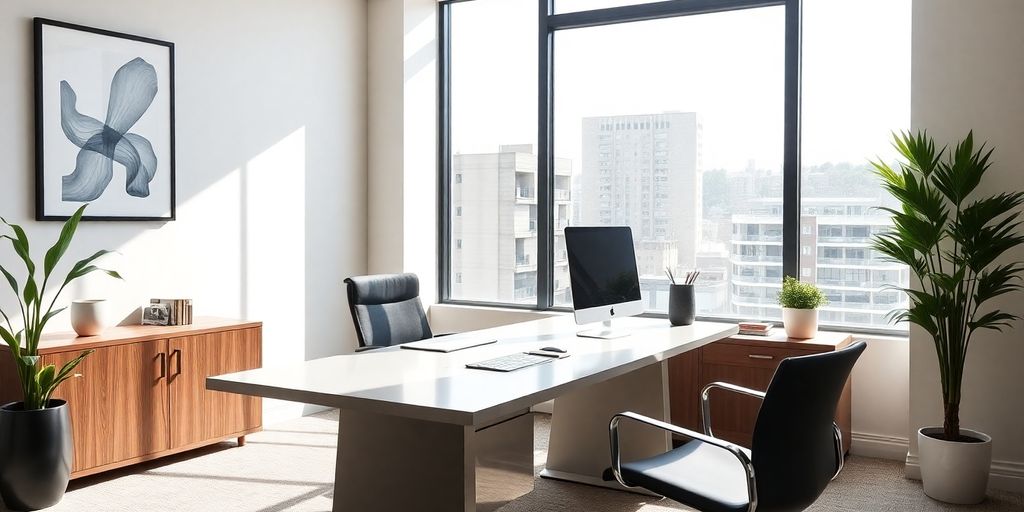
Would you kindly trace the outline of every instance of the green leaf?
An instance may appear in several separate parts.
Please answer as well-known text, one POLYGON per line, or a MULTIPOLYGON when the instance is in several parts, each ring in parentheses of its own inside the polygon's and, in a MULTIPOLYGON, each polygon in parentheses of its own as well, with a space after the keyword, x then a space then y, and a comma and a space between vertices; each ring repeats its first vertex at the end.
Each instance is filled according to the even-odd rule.
POLYGON ((40 321, 38 327, 38 329, 42 330, 48 322, 50 320, 55 316, 67 309, 66 307, 62 307, 50 311, 46 313, 40 321))
POLYGON ((90 349, 91 350, 84 351, 75 358, 69 361, 62 366, 61 370, 57 373, 55 381, 58 384, 63 381, 72 376, 73 370, 88 356, 95 351, 90 349))
POLYGON ((2 236, 10 240, 17 255, 21 258, 25 265, 30 279, 34 275, 35 265, 31 258, 28 239, 24 230, 21 226, 9 223, 1 216, 0 220, 14 231, 15 237, 7 235, 2 236))
POLYGON ((46 396, 52 387, 54 379, 56 375, 56 366, 51 364, 44 367, 35 375, 35 380, 42 395, 46 396))
POLYGON ((46 252, 44 260, 44 276, 48 277, 54 268, 65 253, 70 245, 85 209, 89 205, 84 203, 64 224, 57 240, 51 248, 46 252))
POLYGON ((23 292, 23 296, 25 303, 26 308, 29 308, 39 300, 38 290, 34 279, 28 279, 23 292))
POLYGON ((12 274, 8 271, 0 264, 0 271, 6 278, 10 286, 14 292, 16 296, 20 294, 20 290, 17 281, 12 274))
POLYGON ((975 304, 980 305, 993 298, 1006 293, 1023 290, 1021 274, 1024 270, 1024 264, 1014 262, 1009 264, 997 266, 990 270, 980 273, 976 282, 975 295, 975 304))
POLYGON ((1012 322, 1021 318, 1017 315, 1003 312, 998 311, 992 311, 969 323, 969 327, 972 332, 978 329, 988 329, 1002 332, 1004 328, 1012 327, 1012 322))
POLYGON ((2 326, 0 326, 0 337, 8 346, 15 361, 19 361, 21 358, 21 352, 20 341, 8 330, 2 326))
POLYGON ((117 279, 123 279, 118 272, 97 267, 93 265, 88 265, 79 269, 73 269, 68 275, 65 281, 65 285, 75 280, 93 272, 99 271, 117 279))

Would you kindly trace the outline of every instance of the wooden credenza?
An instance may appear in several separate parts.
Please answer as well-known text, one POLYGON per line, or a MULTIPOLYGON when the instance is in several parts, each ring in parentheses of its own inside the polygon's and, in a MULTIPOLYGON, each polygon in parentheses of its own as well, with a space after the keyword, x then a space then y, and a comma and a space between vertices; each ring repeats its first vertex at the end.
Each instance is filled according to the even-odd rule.
MULTIPOLYGON (((41 364, 62 364, 86 349, 96 350, 75 369, 82 376, 65 382, 53 395, 68 401, 72 424, 75 454, 71 477, 77 478, 235 438, 243 445, 245 435, 261 430, 262 403, 260 398, 205 390, 205 377, 261 367, 261 323, 200 317, 194 324, 185 326, 125 326, 108 328, 100 336, 76 337, 74 333, 45 335, 40 344, 41 364)), ((21 389, 9 349, 4 345, 0 350, 0 404, 21 400, 21 389)))
MULTIPOLYGON (((819 332, 817 337, 807 340, 789 339, 781 328, 776 328, 769 337, 735 335, 669 359, 670 391, 670 404, 673 423, 701 432, 702 426, 699 395, 704 386, 712 382, 722 381, 758 390, 765 391, 781 360, 790 357, 833 351, 847 346, 853 342, 851 334, 832 332, 819 332)), ((760 405, 759 399, 722 390, 713 390, 711 394, 711 417, 714 436, 750 448, 753 429, 760 405)), ((837 408, 836 421, 842 432, 844 451, 849 451, 851 439, 851 383, 848 379, 837 408)))

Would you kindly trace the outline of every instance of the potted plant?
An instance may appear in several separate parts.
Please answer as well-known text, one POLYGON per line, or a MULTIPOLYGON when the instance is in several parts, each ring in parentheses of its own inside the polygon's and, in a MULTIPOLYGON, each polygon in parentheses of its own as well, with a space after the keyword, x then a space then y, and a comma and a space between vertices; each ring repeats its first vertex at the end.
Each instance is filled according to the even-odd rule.
POLYGON ((792 277, 788 276, 784 278, 782 288, 778 296, 778 301, 783 309, 783 324, 788 337, 805 339, 812 338, 817 334, 818 314, 818 308, 828 303, 828 300, 818 287, 813 284, 800 281, 792 277))
POLYGON ((1024 193, 1009 191, 975 198, 974 193, 990 165, 991 149, 975 148, 972 132, 951 151, 936 149, 934 140, 924 132, 894 134, 894 145, 901 157, 897 170, 881 162, 872 163, 885 188, 900 202, 900 208, 882 208, 893 216, 893 230, 873 236, 872 248, 895 261, 906 264, 917 281, 911 288, 898 288, 909 294, 909 308, 890 312, 891 321, 906 321, 921 327, 932 340, 937 353, 944 412, 943 427, 922 427, 917 433, 921 474, 926 494, 938 500, 961 504, 976 503, 984 499, 991 463, 991 438, 986 434, 960 427, 961 387, 968 350, 974 333, 982 329, 1001 331, 1019 316, 983 305, 995 297, 1021 290, 1023 263, 999 261, 1005 252, 1024 243, 1018 209, 1024 202, 1024 193))
POLYGON ((66 401, 51 397, 61 383, 77 375, 73 373, 76 367, 92 351, 86 351, 58 368, 52 364, 41 366, 38 349, 42 332, 48 322, 65 308, 54 308, 64 288, 73 281, 93 272, 100 271, 119 279, 119 273, 94 266, 93 261, 110 251, 102 250, 74 264, 65 276, 48 304, 44 297, 56 266, 68 249, 84 211, 83 205, 65 223, 56 242, 47 251, 43 260, 41 285, 36 280, 37 266, 31 256, 28 238, 23 228, 0 218, 11 232, 0 237, 9 240, 16 254, 25 265, 26 273, 23 284, 19 282, 9 270, 0 265, 0 271, 15 294, 20 310, 10 314, 0 309, 0 336, 7 345, 20 381, 23 400, 0 406, 0 495, 8 508, 16 510, 35 510, 48 507, 60 501, 67 487, 73 456, 70 419, 66 401))

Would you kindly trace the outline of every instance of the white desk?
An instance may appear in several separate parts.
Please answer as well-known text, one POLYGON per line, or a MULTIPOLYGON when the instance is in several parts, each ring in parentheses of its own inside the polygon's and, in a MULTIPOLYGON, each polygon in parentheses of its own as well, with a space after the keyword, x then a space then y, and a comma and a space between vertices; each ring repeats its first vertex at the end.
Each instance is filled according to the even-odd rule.
MULTIPOLYGON (((543 476, 612 487, 619 485, 601 481, 601 474, 610 464, 607 423, 615 412, 630 410, 668 421, 667 358, 737 333, 735 324, 698 322, 690 326, 670 327, 666 319, 617 318, 616 327, 632 330, 632 336, 611 340, 579 339, 571 316, 561 316, 457 335, 498 339, 497 343, 445 354, 395 348, 324 358, 290 366, 260 369, 207 378, 209 389, 341 408, 333 510, 476 512, 493 510, 533 489, 533 429, 528 407, 555 398, 548 461, 543 476), (506 373, 467 369, 464 364, 546 346, 565 347, 570 357, 506 373)), ((623 458, 649 456, 669 449, 669 436, 653 429, 623 429, 631 440, 623 458)))

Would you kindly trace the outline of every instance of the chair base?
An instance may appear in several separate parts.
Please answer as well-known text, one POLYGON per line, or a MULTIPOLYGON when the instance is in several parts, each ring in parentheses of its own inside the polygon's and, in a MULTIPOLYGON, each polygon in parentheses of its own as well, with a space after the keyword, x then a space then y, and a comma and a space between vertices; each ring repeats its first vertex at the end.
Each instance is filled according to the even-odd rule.
POLYGON ((616 481, 608 481, 591 476, 561 471, 544 469, 539 475, 543 478, 562 481, 577 483, 628 492, 653 497, 664 498, 660 495, 639 487, 627 487, 623 486, 616 481))

